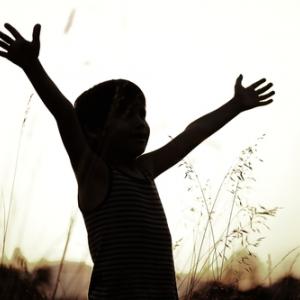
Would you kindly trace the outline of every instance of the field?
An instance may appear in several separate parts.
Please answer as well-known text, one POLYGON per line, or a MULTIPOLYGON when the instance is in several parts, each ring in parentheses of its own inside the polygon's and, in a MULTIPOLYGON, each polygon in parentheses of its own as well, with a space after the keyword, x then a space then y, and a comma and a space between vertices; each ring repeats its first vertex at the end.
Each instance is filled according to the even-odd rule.
MULTIPOLYGON (((193 167, 187 160, 183 160, 179 165, 185 171, 185 179, 188 183, 188 191, 193 192, 197 195, 189 210, 189 216, 197 219, 201 216, 201 224, 198 220, 193 231, 194 243, 190 259, 191 263, 188 274, 177 274, 177 285, 181 300, 204 299, 216 300, 221 299, 300 299, 300 282, 293 274, 293 268, 299 255, 296 248, 287 253, 277 265, 272 265, 271 256, 268 261, 266 276, 261 278, 260 263, 256 257, 255 251, 260 245, 264 238, 262 233, 265 228, 269 229, 267 221, 278 213, 279 207, 267 208, 253 199, 247 199, 247 189, 250 183, 256 183, 252 173, 256 163, 262 161, 257 155, 257 149, 258 143, 243 150, 239 158, 229 169, 213 197, 207 194, 207 187, 203 187, 196 172, 193 167), (223 216, 227 223, 221 230, 213 223, 219 203, 225 202, 229 204, 223 216), (274 282, 272 276, 277 267, 292 254, 296 256, 290 265, 290 269, 274 282)), ((0 299, 75 299, 87 299, 87 293, 91 272, 91 268, 83 263, 69 262, 65 260, 65 253, 68 245, 73 224, 71 220, 61 260, 57 262, 50 262, 45 259, 34 264, 29 263, 17 246, 12 259, 7 259, 5 255, 5 248, 10 208, 8 212, 4 211, 5 218, 3 232, 2 254, 0 268, 0 299)), ((180 239, 173 244, 174 251, 184 245, 184 240, 180 239)), ((15 175, 17 170, 19 149, 15 166, 15 175)), ((10 196, 15 188, 13 179, 10 196)), ((9 201, 9 209, 13 200, 12 195, 9 201)), ((26 118, 27 112, 22 125, 22 131, 26 118)))
MULTIPOLYGON (((29 271, 25 261, 19 257, 19 259, 9 266, 0 266, 0 299, 7 300, 19 299, 30 300, 50 299, 71 300, 82 300, 87 299, 86 295, 87 291, 90 268, 81 264, 74 264, 66 262, 64 270, 61 274, 60 283, 57 289, 56 282, 59 265, 53 265, 36 267, 29 271), (76 279, 73 275, 72 281, 67 280, 68 273, 78 274, 79 269, 80 272, 76 279)), ((300 299, 300 280, 291 276, 287 276, 270 285, 266 286, 258 285, 247 290, 240 290, 237 283, 227 284, 217 281, 197 282, 194 287, 192 292, 188 296, 184 296, 184 292, 182 292, 181 300, 241 300, 286 300, 300 299)), ((178 286, 182 279, 178 277, 178 286)))

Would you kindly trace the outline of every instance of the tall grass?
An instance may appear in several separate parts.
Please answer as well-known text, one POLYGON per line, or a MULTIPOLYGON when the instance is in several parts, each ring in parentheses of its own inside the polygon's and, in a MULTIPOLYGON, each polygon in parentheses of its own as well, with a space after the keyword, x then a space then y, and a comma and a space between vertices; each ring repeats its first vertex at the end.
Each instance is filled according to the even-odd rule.
MULTIPOLYGON (((204 228, 200 231, 200 217, 195 231, 193 250, 191 256, 191 263, 189 275, 177 286, 180 290, 184 283, 186 286, 185 299, 191 299, 193 293, 198 284, 204 277, 213 279, 221 282, 228 271, 228 254, 234 253, 234 249, 238 244, 242 248, 247 250, 246 254, 240 258, 239 265, 250 274, 251 270, 251 266, 248 261, 251 257, 255 257, 254 249, 259 246, 261 242, 265 237, 261 234, 262 228, 269 228, 267 224, 268 218, 275 216, 278 211, 279 207, 267 208, 255 201, 250 202, 244 194, 250 183, 256 182, 253 176, 253 168, 256 163, 264 161, 257 156, 257 150, 258 144, 265 136, 264 134, 255 145, 248 147, 242 151, 237 161, 229 169, 222 180, 211 204, 209 202, 209 198, 206 194, 206 189, 203 188, 200 182, 199 177, 193 166, 185 158, 179 166, 185 168, 185 178, 189 180, 193 183, 188 190, 191 191, 197 190, 200 195, 198 198, 198 214, 201 210, 202 217, 206 216, 204 228), (215 215, 216 204, 221 201, 230 201, 230 207, 227 217, 223 215, 222 218, 228 219, 225 228, 221 233, 217 233, 213 224, 217 221, 215 215), (212 240, 212 245, 204 252, 204 246, 209 238, 212 240)), ((194 208, 192 213, 197 213, 194 208)))
MULTIPOLYGON (((9 223, 11 216, 11 211, 13 204, 16 185, 16 177, 18 169, 19 159, 22 146, 22 139, 25 127, 29 114, 32 102, 33 94, 31 94, 27 102, 27 103, 19 134, 17 146, 17 150, 13 173, 12 184, 9 193, 9 199, 8 211, 6 211, 3 189, 1 186, 1 198, 3 210, 3 234, 1 254, 0 273, 0 299, 47 299, 47 297, 43 287, 52 285, 50 281, 52 275, 50 269, 46 267, 39 267, 30 272, 28 270, 28 263, 25 257, 21 253, 17 245, 14 254, 10 262, 6 257, 6 245, 8 234, 9 223)), ((52 293, 51 299, 56 299, 56 296, 64 263, 74 224, 75 216, 73 215, 70 220, 68 231, 64 248, 59 264, 59 267, 52 293)), ((81 265, 77 268, 80 269, 81 265)))
MULTIPOLYGON (((194 243, 191 256, 191 263, 189 275, 178 285, 179 290, 185 282, 186 288, 183 298, 187 300, 193 299, 201 299, 201 295, 197 298, 197 292, 201 282, 208 278, 221 283, 232 270, 234 258, 228 259, 234 253, 234 248, 238 243, 246 252, 236 258, 238 264, 248 273, 253 272, 250 259, 255 256, 253 249, 259 246, 264 237, 260 234, 263 227, 268 228, 267 222, 269 217, 275 216, 279 208, 275 207, 269 209, 257 203, 253 203, 245 198, 242 192, 246 190, 249 182, 255 182, 252 172, 255 162, 263 162, 257 155, 258 143, 243 150, 238 160, 228 169, 219 186, 212 202, 201 182, 197 173, 191 163, 185 158, 178 166, 185 168, 185 178, 193 183, 188 191, 197 190, 199 194, 197 198, 199 209, 206 218, 203 229, 201 231, 202 220, 200 216, 194 230, 194 243), (217 203, 224 201, 224 197, 230 204, 226 225, 222 232, 217 232, 215 228, 217 203), (205 247, 209 238, 213 241, 206 250, 205 247)), ((7 295, 1 294, 2 299, 12 299, 13 294, 20 293, 25 289, 31 291, 27 299, 46 299, 45 294, 39 288, 43 285, 50 285, 50 276, 49 269, 37 269, 32 274, 28 271, 26 259, 20 255, 14 255, 12 263, 15 267, 4 265, 5 247, 15 188, 15 182, 24 127, 28 117, 32 96, 32 94, 28 101, 18 140, 16 161, 14 167, 13 179, 9 197, 9 205, 7 213, 3 197, 3 205, 4 227, 0 274, 19 283, 17 293, 10 289, 7 295)), ((75 219, 71 217, 65 244, 53 289, 49 299, 56 299, 68 247, 75 219)), ((285 255, 280 262, 273 266, 270 257, 268 274, 264 280, 268 280, 271 287, 272 283, 271 274, 284 260, 299 248, 299 246, 285 255)), ((290 274, 296 261, 300 255, 298 252, 290 267, 290 274)), ((174 249, 181 246, 183 239, 179 239, 174 245, 174 249)), ((234 273, 238 282, 240 273, 234 273)), ((192 207, 191 211, 195 214, 196 210, 192 207)))
POLYGON ((1 265, 4 263, 5 251, 6 242, 9 223, 14 196, 15 186, 15 182, 17 171, 21 146, 22 139, 24 128, 30 109, 33 94, 31 94, 28 100, 23 120, 21 126, 17 147, 17 152, 16 159, 14 167, 14 171, 13 175, 12 186, 10 190, 9 203, 8 211, 7 216, 7 220, 6 217, 5 204, 5 200, 6 199, 2 198, 3 208, 3 216, 4 222, 3 231, 4 229, 3 235, 2 246, 1 261, 1 265))
POLYGON ((58 286, 60 281, 61 271, 62 273, 63 263, 64 263, 67 251, 70 240, 73 227, 74 223, 74 217, 71 217, 71 218, 67 235, 67 237, 64 248, 60 263, 56 281, 52 295, 51 299, 54 300, 57 292, 58 286))

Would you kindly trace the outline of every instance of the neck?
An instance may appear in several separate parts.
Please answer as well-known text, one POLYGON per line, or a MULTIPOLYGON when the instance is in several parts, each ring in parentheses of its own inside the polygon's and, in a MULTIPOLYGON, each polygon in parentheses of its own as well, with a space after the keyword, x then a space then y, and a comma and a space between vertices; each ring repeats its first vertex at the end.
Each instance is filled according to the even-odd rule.
POLYGON ((104 139, 102 140, 101 141, 101 149, 98 154, 103 160, 112 165, 122 167, 131 168, 131 169, 135 167, 136 161, 136 157, 131 156, 124 152, 121 153, 120 150, 114 148, 109 142, 109 140, 104 139))

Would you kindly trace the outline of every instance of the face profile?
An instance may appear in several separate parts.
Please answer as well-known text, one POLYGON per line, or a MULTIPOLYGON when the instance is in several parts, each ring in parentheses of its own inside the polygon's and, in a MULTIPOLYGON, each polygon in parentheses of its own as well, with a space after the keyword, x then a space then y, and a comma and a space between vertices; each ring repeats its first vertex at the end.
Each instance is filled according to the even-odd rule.
POLYGON ((145 118, 146 116, 146 112, 144 103, 138 99, 134 101, 127 101, 127 108, 124 104, 121 110, 117 108, 113 107, 114 111, 111 112, 110 120, 108 120, 109 124, 107 124, 103 146, 107 148, 105 153, 109 152, 114 153, 120 158, 124 156, 124 158, 134 160, 144 152, 150 135, 150 128, 145 118))

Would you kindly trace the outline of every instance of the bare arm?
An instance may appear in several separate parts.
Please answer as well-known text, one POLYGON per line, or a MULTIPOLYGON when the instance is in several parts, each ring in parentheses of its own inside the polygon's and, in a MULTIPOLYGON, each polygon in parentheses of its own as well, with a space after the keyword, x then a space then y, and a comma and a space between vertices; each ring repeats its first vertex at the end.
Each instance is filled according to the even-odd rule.
POLYGON ((54 83, 47 74, 39 60, 40 59, 35 59, 31 64, 23 69, 26 75, 32 84, 41 99, 45 105, 57 121, 59 121, 67 116, 65 115, 68 114, 71 108, 73 109, 72 103, 65 97, 54 83))
POLYGON ((140 163, 149 171, 153 178, 154 178, 178 162, 203 141, 221 128, 241 112, 260 106, 266 105, 272 102, 274 100, 268 98, 274 95, 274 91, 263 94, 268 91, 273 84, 270 83, 259 89, 258 88, 261 84, 265 82, 265 79, 259 80, 245 89, 241 84, 242 78, 241 74, 236 81, 234 97, 229 101, 216 110, 201 117, 190 124, 187 127, 183 132, 174 138, 171 142, 160 148, 144 155, 139 158, 140 163))
POLYGON ((13 38, 0 31, 0 47, 7 51, 0 51, 0 56, 4 57, 12 62, 22 68, 43 102, 56 120, 64 145, 67 151, 74 171, 76 175, 78 174, 79 166, 83 159, 87 160, 91 155, 91 151, 87 144, 76 115, 73 106, 60 91, 54 83, 49 77, 40 62, 38 58, 40 46, 39 36, 40 34, 40 25, 35 25, 33 32, 33 38, 32 42, 25 40, 15 28, 8 24, 5 24, 6 29, 10 32, 13 38))
POLYGON ((49 77, 38 59, 37 59, 32 62, 32 64, 24 69, 24 71, 43 102, 55 119, 63 142, 70 159, 74 171, 76 175, 78 174, 79 166, 84 153, 87 154, 88 148, 83 134, 72 104, 60 91, 54 83, 49 77))

